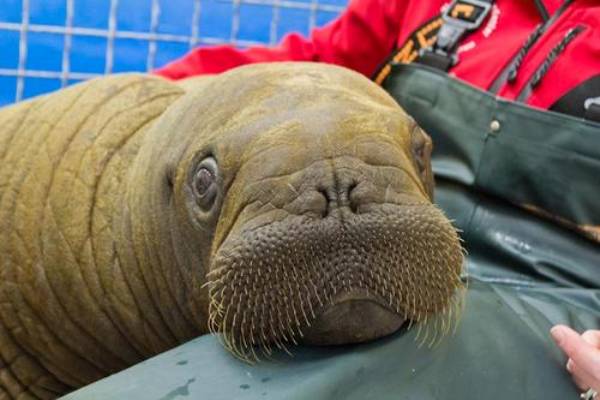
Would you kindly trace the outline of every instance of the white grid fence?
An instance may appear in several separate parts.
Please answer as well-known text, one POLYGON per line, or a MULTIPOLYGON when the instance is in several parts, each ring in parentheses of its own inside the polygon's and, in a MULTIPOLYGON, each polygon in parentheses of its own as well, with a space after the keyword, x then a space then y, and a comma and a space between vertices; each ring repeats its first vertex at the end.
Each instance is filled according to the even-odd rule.
POLYGON ((72 80, 81 80, 91 78, 102 74, 72 71, 70 63, 74 36, 82 36, 104 38, 106 42, 104 74, 112 73, 115 53, 114 47, 115 39, 135 39, 147 42, 148 47, 146 65, 147 72, 155 67, 157 42, 186 43, 190 49, 199 45, 233 44, 242 47, 246 47, 265 43, 238 39, 240 27, 240 7, 245 4, 272 8, 272 17, 270 23, 269 44, 273 45, 277 42, 281 9, 293 9, 309 11, 308 26, 309 31, 316 26, 318 11, 337 13, 343 11, 343 6, 332 4, 324 4, 317 0, 219 0, 231 4, 231 29, 229 38, 210 37, 201 35, 200 19, 202 11, 202 0, 193 0, 193 11, 189 23, 189 35, 158 33, 161 11, 159 0, 148 0, 151 4, 151 18, 148 31, 136 31, 120 30, 118 26, 117 13, 120 0, 110 0, 110 8, 107 29, 100 29, 74 26, 74 18, 77 0, 65 0, 66 14, 64 25, 30 24, 30 14, 31 0, 22 0, 21 19, 20 23, 0 21, 0 34, 4 31, 19 32, 19 48, 17 69, 0 68, 0 76, 16 77, 15 103, 23 99, 26 78, 59 79, 63 88, 72 80), (28 36, 30 32, 62 35, 64 41, 62 55, 61 71, 27 69, 28 43, 28 36))

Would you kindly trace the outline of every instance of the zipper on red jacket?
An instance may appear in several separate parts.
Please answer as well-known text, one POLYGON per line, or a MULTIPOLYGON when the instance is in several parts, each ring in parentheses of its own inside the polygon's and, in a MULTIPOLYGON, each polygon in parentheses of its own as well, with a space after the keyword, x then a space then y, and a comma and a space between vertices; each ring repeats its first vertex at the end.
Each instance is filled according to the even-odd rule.
POLYGON ((530 36, 528 37, 515 56, 502 71, 490 86, 489 91, 494 94, 497 94, 502 87, 508 83, 515 81, 523 60, 533 46, 556 21, 572 3, 574 0, 566 0, 560 7, 552 16, 552 17, 542 24, 537 26, 530 36))
POLYGON ((550 18, 550 17, 546 8, 544 5, 542 0, 534 0, 536 6, 544 22, 544 23, 548 21, 550 18))
POLYGON ((521 102, 525 101, 531 94, 534 88, 539 84, 559 55, 563 52, 570 42, 572 42, 579 34, 585 30, 584 25, 579 25, 574 28, 570 29, 563 37, 559 43, 550 51, 540 66, 525 84, 517 97, 516 101, 521 102))

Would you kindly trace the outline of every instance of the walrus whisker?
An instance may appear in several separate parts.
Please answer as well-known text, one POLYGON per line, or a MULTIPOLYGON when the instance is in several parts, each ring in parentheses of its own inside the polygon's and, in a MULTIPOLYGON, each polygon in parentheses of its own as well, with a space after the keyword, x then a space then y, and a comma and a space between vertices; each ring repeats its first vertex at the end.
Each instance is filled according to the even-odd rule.
POLYGON ((428 348, 433 348, 436 344, 441 336, 441 324, 442 318, 440 318, 440 314, 439 313, 435 315, 433 315, 433 332, 432 337, 428 344, 428 348))
POLYGON ((417 342, 417 347, 420 348, 422 347, 422 343, 421 336, 424 324, 424 322, 420 320, 420 316, 419 318, 419 321, 417 325, 417 332, 415 338, 415 342, 417 342))

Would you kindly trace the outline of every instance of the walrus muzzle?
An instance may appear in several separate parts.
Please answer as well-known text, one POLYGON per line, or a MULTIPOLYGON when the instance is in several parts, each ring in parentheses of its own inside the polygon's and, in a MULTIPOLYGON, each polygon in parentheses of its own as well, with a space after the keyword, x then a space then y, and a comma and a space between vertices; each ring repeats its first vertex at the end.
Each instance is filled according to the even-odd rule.
POLYGON ((321 345, 357 343, 372 340, 395 332, 406 322, 425 322, 436 317, 434 338, 450 328, 460 302, 456 291, 461 287, 460 274, 462 254, 455 229, 435 206, 422 202, 412 204, 387 204, 364 207, 359 204, 331 208, 320 216, 291 216, 280 221, 241 231, 234 239, 225 242, 215 258, 209 278, 210 296, 210 328, 223 334, 225 345, 241 358, 256 357, 257 347, 268 354, 272 345, 285 349, 285 343, 303 343, 321 345))

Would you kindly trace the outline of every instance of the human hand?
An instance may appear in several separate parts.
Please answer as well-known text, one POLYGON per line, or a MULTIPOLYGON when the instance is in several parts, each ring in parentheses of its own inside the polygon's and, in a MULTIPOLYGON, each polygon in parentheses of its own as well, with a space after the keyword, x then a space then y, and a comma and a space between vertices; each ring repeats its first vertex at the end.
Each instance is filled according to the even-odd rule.
POLYGON ((557 325, 551 329, 551 334, 554 340, 557 344, 566 354, 569 358, 567 363, 566 368, 572 376, 574 381, 580 389, 586 391, 590 389, 600 393, 600 330, 589 330, 580 335, 569 327, 562 325, 557 325))

